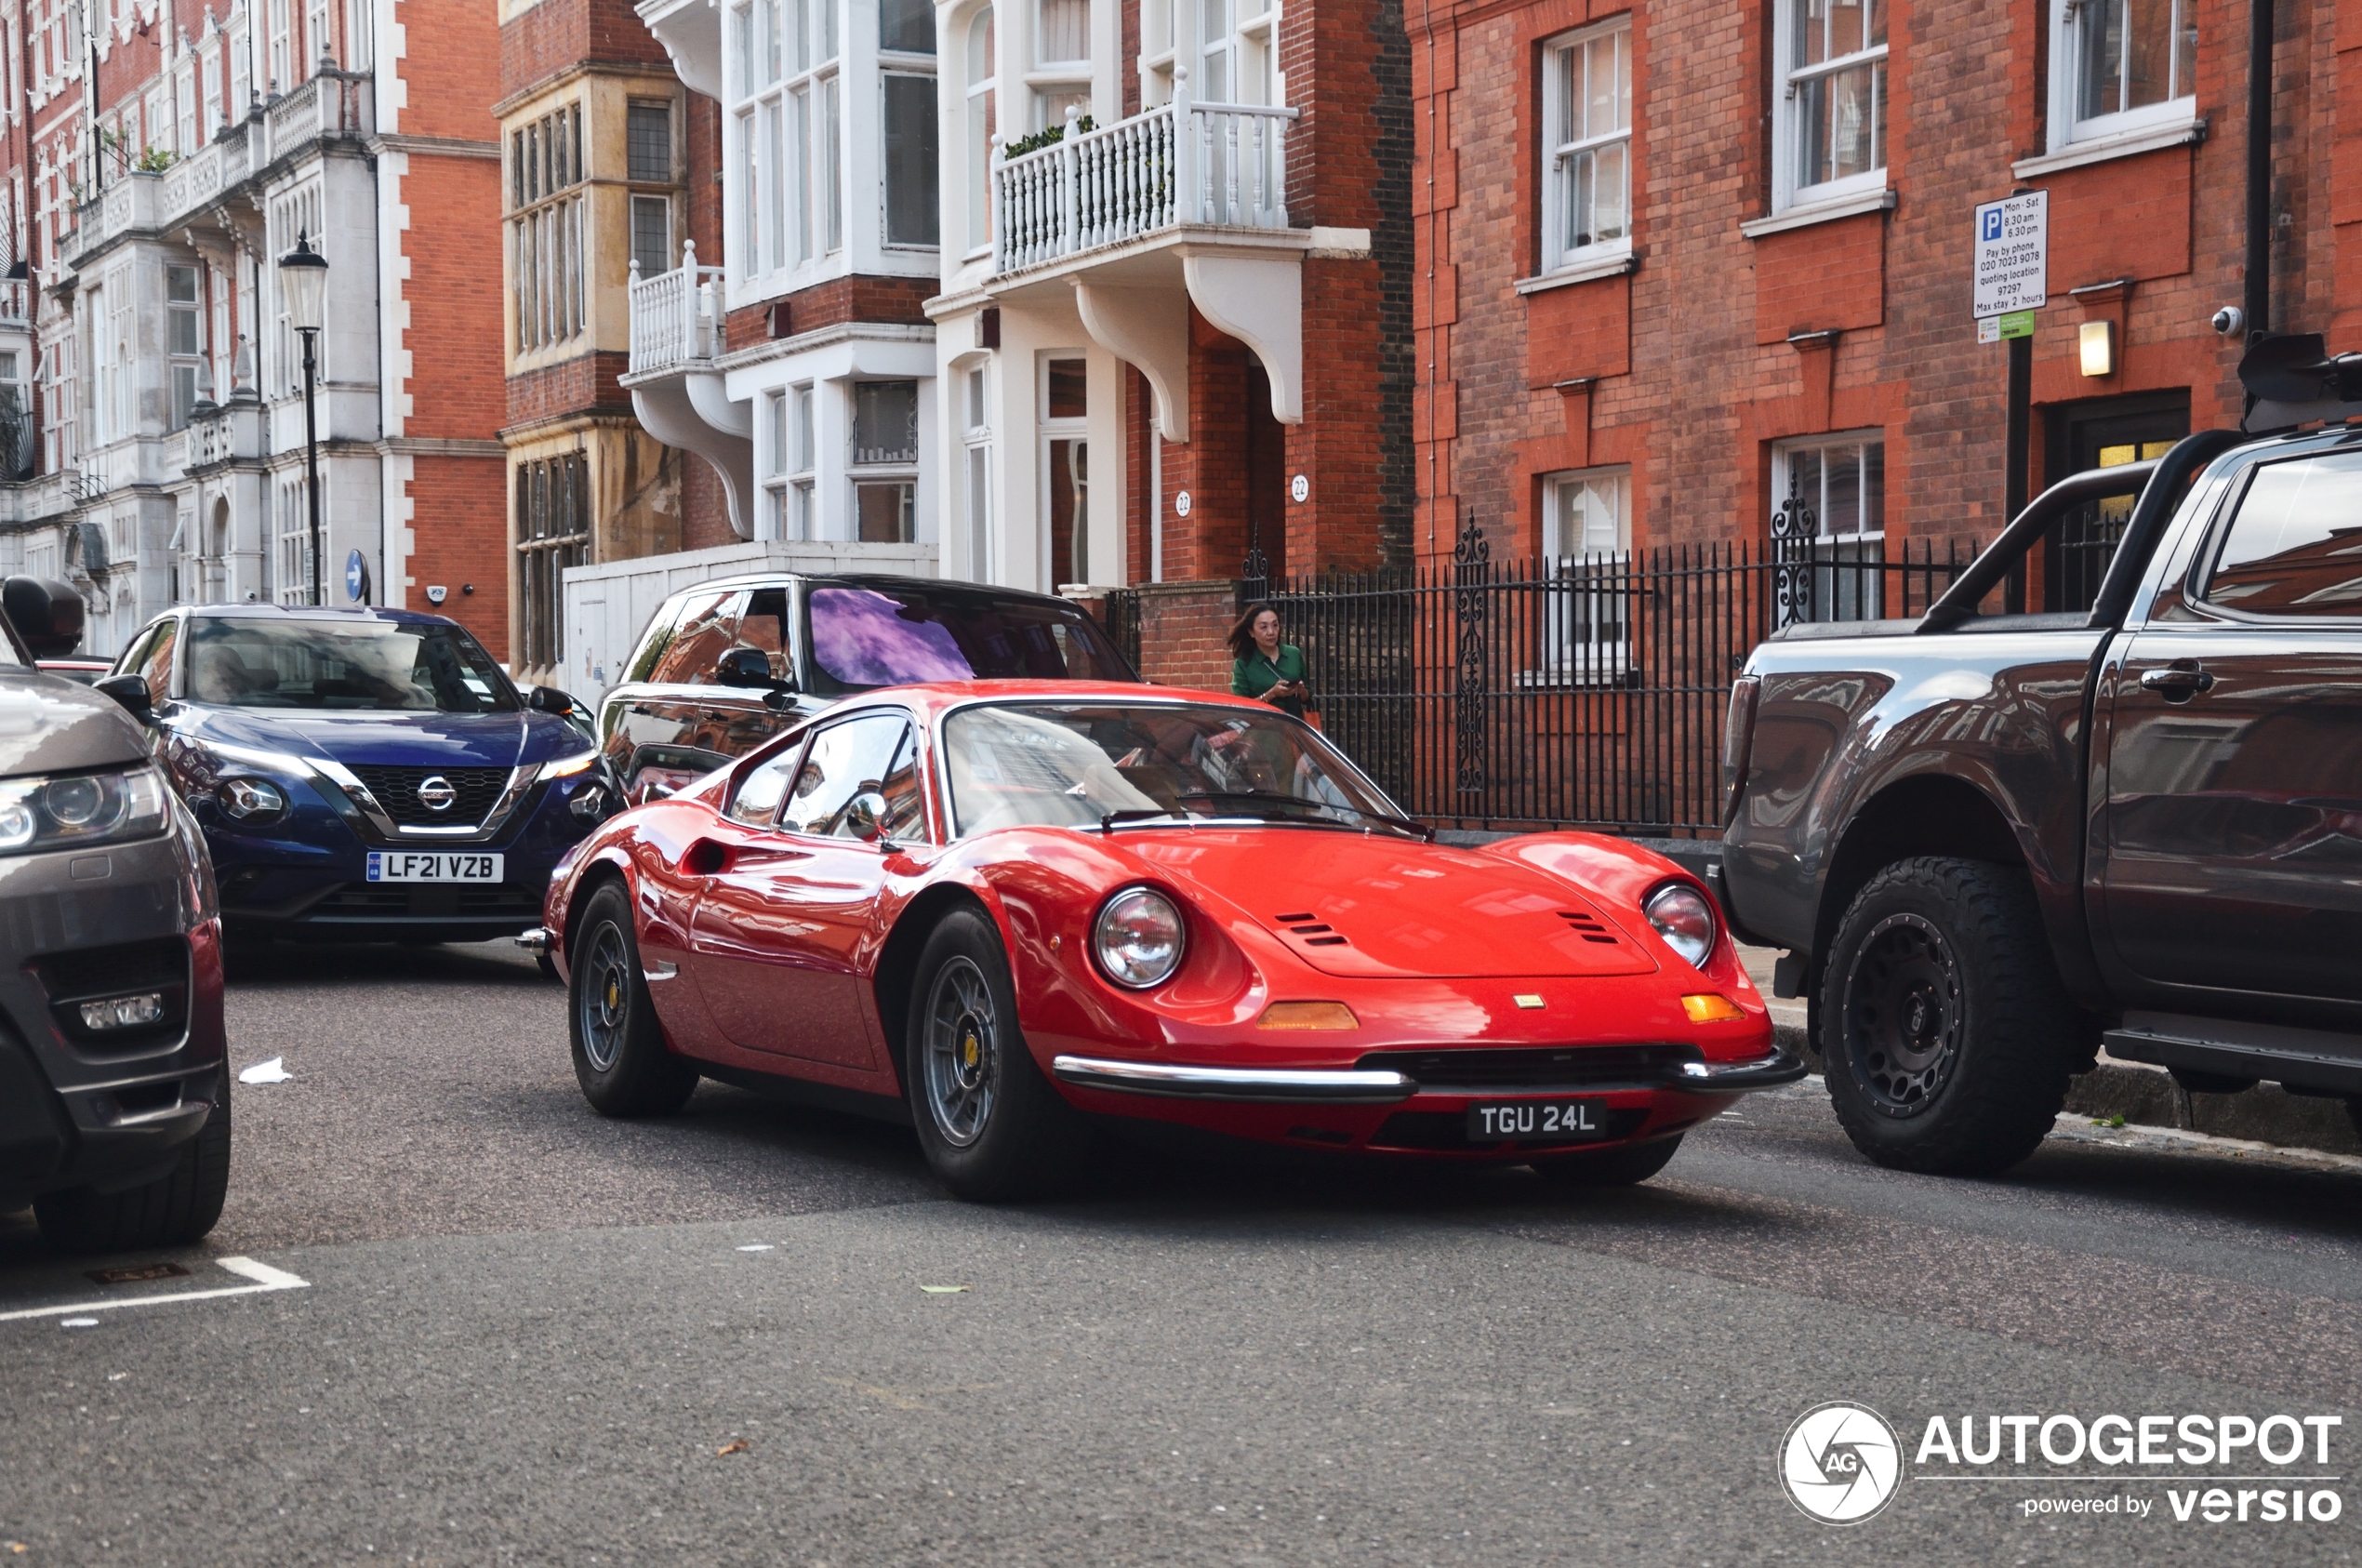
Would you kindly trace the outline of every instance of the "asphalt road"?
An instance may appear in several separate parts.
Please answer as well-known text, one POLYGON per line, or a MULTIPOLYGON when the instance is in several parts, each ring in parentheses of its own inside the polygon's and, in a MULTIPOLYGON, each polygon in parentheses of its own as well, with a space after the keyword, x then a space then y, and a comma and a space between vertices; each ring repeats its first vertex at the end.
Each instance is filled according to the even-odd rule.
POLYGON ((598 1121, 572 1086, 559 995, 522 958, 489 948, 281 957, 232 976, 233 1061, 284 1057, 289 1083, 241 1088, 233 1194, 217 1235, 172 1260, 187 1276, 106 1285, 44 1252, 23 1216, 0 1220, 0 1561, 32 1563, 1147 1563, 2332 1562, 2357 1555, 2357 1513, 2298 1523, 2173 1517, 2197 1476, 2254 1475, 2331 1479, 2301 1488, 2362 1503, 2344 1466, 2362 1436, 2362 1166, 2071 1126, 2006 1180, 1904 1178, 1863 1164, 1811 1092, 1758 1096, 1705 1128, 1643 1189, 1570 1199, 1520 1173, 1255 1172, 1120 1158, 1070 1202, 993 1211, 944 1201, 906 1133, 705 1086, 680 1117, 644 1125, 598 1121), (2127 1466, 1917 1462, 1930 1417, 2057 1415, 2338 1416, 2327 1463, 2127 1466), (1782 1493, 1774 1458, 1792 1422, 1831 1400, 1861 1401, 1901 1432, 1905 1475, 1885 1512, 1844 1530, 1809 1520, 1782 1493), (2028 1513, 2082 1498, 2099 1513, 2028 1513))

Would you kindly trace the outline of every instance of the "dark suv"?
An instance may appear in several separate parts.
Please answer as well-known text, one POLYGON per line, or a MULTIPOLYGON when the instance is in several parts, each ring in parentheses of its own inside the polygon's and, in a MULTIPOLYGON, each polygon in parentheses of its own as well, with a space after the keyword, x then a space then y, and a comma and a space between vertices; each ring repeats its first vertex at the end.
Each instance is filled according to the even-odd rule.
POLYGON ((722 578, 674 593, 653 616, 617 685, 602 701, 598 728, 609 772, 632 804, 673 791, 751 750, 792 724, 848 696, 883 686, 935 681, 1012 677, 1131 682, 1138 677, 1090 614, 1063 599, 1009 590, 895 576, 763 575, 722 578))
POLYGON ((200 831, 151 756, 145 735, 113 699, 35 668, 33 658, 69 655, 81 637, 83 602, 68 585, 15 577, 0 588, 7 636, 0 643, 0 1213, 33 1205, 46 1239, 70 1250, 113 1250, 196 1241, 214 1227, 226 1193, 232 1139, 219 918, 211 866, 200 831))

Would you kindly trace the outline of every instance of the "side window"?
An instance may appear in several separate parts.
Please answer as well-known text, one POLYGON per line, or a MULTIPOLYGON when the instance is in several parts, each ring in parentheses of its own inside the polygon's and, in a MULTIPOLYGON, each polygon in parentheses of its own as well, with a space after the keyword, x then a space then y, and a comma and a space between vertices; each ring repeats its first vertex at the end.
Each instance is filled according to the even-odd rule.
POLYGON ((2311 618, 2362 618, 2362 452, 2342 452, 2263 466, 2249 484, 2230 525, 2204 593, 2207 601, 2252 615, 2311 618))
POLYGON ((789 784, 805 750, 801 737, 785 745, 776 755, 749 773, 739 783, 726 814, 735 820, 759 826, 771 824, 777 814, 789 784))
POLYGON ((145 648, 137 671, 146 681, 152 703, 161 706, 168 698, 179 620, 175 618, 164 620, 153 638, 145 648))
POLYGON ((898 713, 862 716, 821 730, 813 738, 779 816, 779 825, 788 831, 816 836, 844 836, 844 808, 858 793, 886 791, 898 759, 905 751, 909 722, 898 713))
POLYGON ((164 630, 162 624, 150 628, 134 637, 131 644, 119 657, 112 673, 143 672, 150 647, 164 630))
POLYGON ((751 647, 763 653, 768 660, 774 680, 790 680, 787 635, 788 615, 786 588, 753 590, 748 596, 744 612, 737 621, 733 647, 751 647))
POLYGON ((659 658, 649 679, 659 684, 708 684, 722 655, 731 646, 745 594, 736 591, 693 596, 684 605, 683 615, 665 654, 659 658))
POLYGON ((625 682, 646 681, 670 646, 673 633, 695 594, 685 594, 666 600, 653 617, 623 676, 625 682))
POLYGON ((924 838, 925 818, 919 770, 915 731, 906 726, 901 746, 878 789, 889 804, 883 826, 885 836, 898 841, 924 838))

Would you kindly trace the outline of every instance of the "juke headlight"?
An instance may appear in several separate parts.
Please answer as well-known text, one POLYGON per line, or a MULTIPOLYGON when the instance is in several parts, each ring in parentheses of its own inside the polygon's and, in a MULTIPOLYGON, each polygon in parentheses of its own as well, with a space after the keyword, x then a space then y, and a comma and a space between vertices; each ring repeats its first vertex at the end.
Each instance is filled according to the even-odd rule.
POLYGON ((1186 951, 1186 924, 1177 904, 1165 895, 1148 887, 1132 887, 1115 894, 1103 907, 1094 925, 1094 947, 1102 971, 1116 984, 1134 990, 1147 990, 1166 982, 1178 969, 1186 951))
POLYGON ((1661 887, 1643 903, 1644 914, 1656 932, 1675 952, 1693 966, 1701 965, 1712 950, 1716 938, 1715 916, 1709 899, 1687 884, 1672 883, 1661 887))
POLYGON ((165 781, 157 769, 150 766, 112 773, 0 780, 0 854, 27 854, 130 841, 155 836, 166 831, 170 819, 165 781))

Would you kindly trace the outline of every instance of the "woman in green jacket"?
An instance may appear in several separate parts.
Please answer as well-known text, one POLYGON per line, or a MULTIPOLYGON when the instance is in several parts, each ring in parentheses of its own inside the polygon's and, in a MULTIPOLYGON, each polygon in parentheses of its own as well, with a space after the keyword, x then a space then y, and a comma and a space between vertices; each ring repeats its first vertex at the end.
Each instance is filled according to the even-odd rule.
POLYGON ((1229 633, 1228 644, 1235 656, 1231 691, 1238 696, 1259 698, 1296 717, 1304 717, 1307 667, 1300 648, 1281 643, 1280 615, 1269 604, 1259 602, 1249 606, 1229 633))

